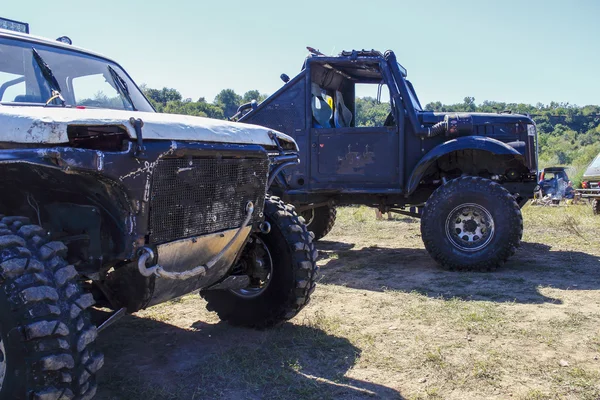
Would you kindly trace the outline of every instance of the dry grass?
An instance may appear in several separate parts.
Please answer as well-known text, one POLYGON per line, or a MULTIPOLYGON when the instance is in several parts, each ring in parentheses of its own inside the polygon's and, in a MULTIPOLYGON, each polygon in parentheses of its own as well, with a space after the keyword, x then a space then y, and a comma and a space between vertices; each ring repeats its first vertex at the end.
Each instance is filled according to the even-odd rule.
POLYGON ((322 278, 310 305, 294 320, 272 330, 258 331, 230 327, 205 310, 203 301, 194 295, 129 316, 98 339, 108 361, 100 377, 99 399, 361 399, 365 398, 406 399, 600 399, 600 217, 594 217, 589 206, 554 207, 525 207, 524 244, 507 265, 492 273, 458 273, 438 269, 422 247, 418 220, 403 217, 376 222, 374 211, 363 207, 341 208, 336 228, 319 244, 322 278))

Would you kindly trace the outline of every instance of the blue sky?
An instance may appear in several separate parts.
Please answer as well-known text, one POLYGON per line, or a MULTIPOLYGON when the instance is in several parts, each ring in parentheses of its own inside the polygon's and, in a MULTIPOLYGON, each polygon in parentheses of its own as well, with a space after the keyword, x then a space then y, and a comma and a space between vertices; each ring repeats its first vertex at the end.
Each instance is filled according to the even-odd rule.
POLYGON ((461 102, 465 96, 473 96, 478 104, 484 100, 531 103, 557 101, 581 105, 600 104, 600 0, 546 1, 405 1, 399 0, 341 1, 289 1, 185 0, 155 1, 128 0, 76 1, 6 0, 0 10, 0 16, 30 22, 31 33, 52 38, 67 34, 76 45, 96 51, 117 60, 139 84, 144 83, 151 87, 175 87, 186 97, 196 98, 203 96, 210 100, 223 88, 231 88, 240 94, 253 88, 270 94, 282 85, 279 76, 283 71, 292 77, 298 72, 307 53, 305 46, 312 46, 328 54, 335 54, 344 49, 361 48, 392 49, 406 68, 423 104, 437 100, 447 103, 461 102))

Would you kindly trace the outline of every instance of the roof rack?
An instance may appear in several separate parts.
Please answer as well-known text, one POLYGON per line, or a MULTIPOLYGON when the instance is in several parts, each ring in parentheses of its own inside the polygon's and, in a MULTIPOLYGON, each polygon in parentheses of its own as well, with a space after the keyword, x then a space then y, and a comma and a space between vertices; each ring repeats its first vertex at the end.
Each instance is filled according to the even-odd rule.
POLYGON ((360 50, 342 51, 339 56, 343 56, 347 57, 351 56, 358 57, 383 57, 382 53, 374 49, 368 50, 362 49, 364 50, 360 50))

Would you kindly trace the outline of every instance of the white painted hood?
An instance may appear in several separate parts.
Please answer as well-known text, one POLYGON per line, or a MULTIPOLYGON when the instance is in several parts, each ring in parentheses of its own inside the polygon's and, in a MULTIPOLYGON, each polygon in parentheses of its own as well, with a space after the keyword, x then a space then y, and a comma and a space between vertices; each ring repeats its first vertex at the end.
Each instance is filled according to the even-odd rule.
POLYGON ((0 142, 59 144, 68 143, 67 125, 117 125, 123 127, 132 138, 136 138, 135 130, 128 120, 132 117, 142 119, 144 123, 142 130, 144 139, 190 141, 245 144, 275 145, 268 133, 273 131, 282 141, 295 142, 292 138, 282 133, 266 128, 254 125, 224 121, 207 118, 173 114, 138 112, 101 109, 85 109, 29 106, 12 106, 0 105, 0 142))

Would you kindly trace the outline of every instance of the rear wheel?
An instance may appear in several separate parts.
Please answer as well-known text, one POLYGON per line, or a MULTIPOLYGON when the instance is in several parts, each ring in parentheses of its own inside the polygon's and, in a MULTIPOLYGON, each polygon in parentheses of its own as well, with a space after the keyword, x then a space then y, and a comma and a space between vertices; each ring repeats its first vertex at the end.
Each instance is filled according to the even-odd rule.
POLYGON ((513 197, 504 187, 490 180, 477 177, 463 177, 448 182, 437 189, 428 200, 423 211, 421 226, 422 237, 427 250, 434 259, 443 266, 451 269, 490 270, 505 262, 516 250, 520 243, 523 230, 523 222, 520 209, 513 197))
POLYGON ((301 215, 304 219, 308 230, 314 232, 315 240, 319 240, 328 234, 334 226, 337 214, 336 207, 327 205, 306 210, 301 212, 301 215))
POLYGON ((0 223, 0 339, 0 399, 91 399, 96 393, 95 374, 103 365, 103 356, 94 350, 94 342, 97 335, 96 328, 91 325, 86 309, 94 303, 92 295, 83 292, 77 280, 78 274, 74 267, 67 264, 64 258, 67 249, 62 242, 48 242, 44 231, 41 227, 29 224, 28 219, 23 217, 3 217, 0 223))
POLYGON ((253 233, 236 268, 237 272, 249 275, 251 284, 244 289, 232 290, 214 290, 202 291, 201 295, 207 302, 207 310, 216 312, 221 319, 235 325, 259 328, 267 327, 292 318, 307 304, 314 289, 318 268, 316 264, 317 253, 311 234, 300 220, 293 207, 285 204, 277 197, 268 197, 265 202, 265 219, 271 226, 270 233, 253 233))

